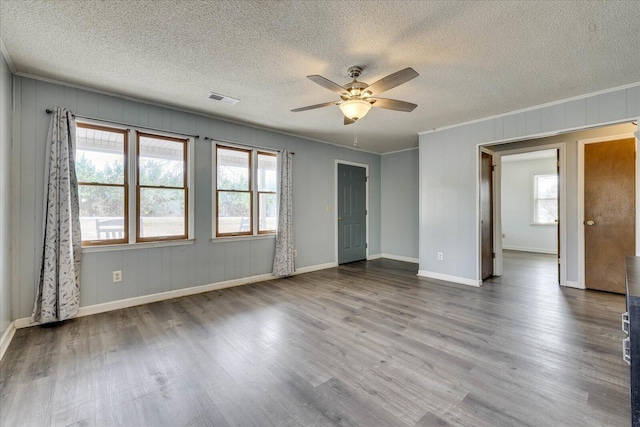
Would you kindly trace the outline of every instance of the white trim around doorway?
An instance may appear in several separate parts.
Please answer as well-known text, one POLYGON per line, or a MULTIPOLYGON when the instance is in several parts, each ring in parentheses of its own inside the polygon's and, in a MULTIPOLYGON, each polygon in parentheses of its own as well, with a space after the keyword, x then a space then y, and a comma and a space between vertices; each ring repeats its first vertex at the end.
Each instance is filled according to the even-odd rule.
POLYGON ((560 170, 558 175, 560 195, 559 199, 560 207, 559 217, 560 221, 560 252, 559 256, 560 266, 560 271, 559 284, 562 286, 568 286, 575 287, 574 283, 567 283, 567 213, 566 192, 567 194, 566 175, 566 142, 535 146, 495 152, 494 155, 495 170, 494 201, 494 249, 496 254, 495 263, 495 275, 502 275, 503 269, 502 243, 501 204, 501 181, 502 157, 508 155, 553 149, 559 151, 560 170))

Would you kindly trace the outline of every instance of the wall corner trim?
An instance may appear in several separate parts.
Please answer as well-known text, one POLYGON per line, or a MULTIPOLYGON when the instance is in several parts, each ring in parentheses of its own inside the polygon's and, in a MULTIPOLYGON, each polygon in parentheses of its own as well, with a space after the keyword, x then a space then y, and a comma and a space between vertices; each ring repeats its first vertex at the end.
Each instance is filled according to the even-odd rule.
POLYGON ((419 276, 439 280, 461 284, 469 286, 478 287, 482 286, 482 280, 478 280, 461 277, 450 275, 434 272, 423 270, 419 270, 417 274, 419 276))
MULTIPOLYGON (((82 317, 105 312, 172 299, 192 295, 265 281, 272 280, 280 280, 280 278, 269 273, 259 275, 225 281, 204 285, 170 291, 136 297, 93 305, 81 307, 76 317, 82 317)), ((330 268, 337 267, 337 263, 325 263, 296 269, 293 275, 297 275, 330 268)), ((14 330, 39 325, 39 323, 32 323, 31 318, 28 317, 15 320, 14 330)))
POLYGON ((1 361, 5 353, 11 342, 16 331, 15 321, 12 321, 7 328, 0 339, 0 361, 1 361))

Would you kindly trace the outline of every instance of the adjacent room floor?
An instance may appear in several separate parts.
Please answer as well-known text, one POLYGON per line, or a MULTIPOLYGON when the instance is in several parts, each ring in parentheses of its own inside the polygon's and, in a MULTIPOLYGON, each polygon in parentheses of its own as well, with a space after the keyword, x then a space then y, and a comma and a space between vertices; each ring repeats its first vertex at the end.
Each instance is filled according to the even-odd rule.
POLYGON ((501 283, 503 279, 507 285, 527 286, 531 288, 545 289, 558 287, 558 270, 557 255, 553 254, 548 254, 509 250, 503 250, 503 276, 490 279, 490 283, 501 283))
POLYGON ((477 288, 417 278, 417 265, 384 259, 355 263, 322 271, 75 319, 61 325, 18 330, 0 366, 0 424, 4 426, 48 425, 205 426, 294 425, 425 426, 443 425, 464 426, 622 426, 630 424, 628 367, 621 359, 620 315, 625 308, 624 296, 540 285, 537 268, 512 270, 518 258, 505 256, 505 275, 477 288))

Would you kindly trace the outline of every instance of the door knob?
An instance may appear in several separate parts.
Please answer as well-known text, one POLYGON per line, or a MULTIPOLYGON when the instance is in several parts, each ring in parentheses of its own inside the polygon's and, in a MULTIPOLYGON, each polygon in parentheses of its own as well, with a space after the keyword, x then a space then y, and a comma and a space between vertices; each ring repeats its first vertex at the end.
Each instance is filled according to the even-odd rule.
POLYGON ((596 223, 592 220, 588 220, 587 222, 586 220, 586 225, 591 226, 592 226, 596 223))
POLYGON ((338 221, 342 221, 344 219, 340 216, 338 216, 338 221))

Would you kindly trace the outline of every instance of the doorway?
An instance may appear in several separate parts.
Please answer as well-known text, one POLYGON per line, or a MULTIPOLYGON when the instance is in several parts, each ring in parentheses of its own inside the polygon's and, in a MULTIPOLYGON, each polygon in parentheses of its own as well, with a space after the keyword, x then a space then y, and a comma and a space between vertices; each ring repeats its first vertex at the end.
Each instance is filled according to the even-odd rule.
POLYGON ((344 162, 337 162, 337 259, 338 265, 367 259, 367 213, 368 206, 367 187, 368 166, 344 162))
POLYGON ((636 208, 635 204, 636 186, 636 139, 631 135, 623 135, 617 137, 603 138, 579 141, 579 179, 581 199, 579 205, 581 216, 580 269, 582 273, 580 280, 584 288, 625 294, 625 256, 632 256, 636 254, 636 208))
POLYGON ((566 267, 563 262, 566 258, 566 225, 565 154, 565 143, 554 143, 517 148, 501 147, 493 153, 495 166, 493 191, 494 197, 493 233, 495 258, 494 265, 494 276, 503 275, 504 250, 519 252, 518 259, 529 254, 543 265, 553 267, 545 277, 553 277, 552 283, 566 286, 566 267), (517 195, 517 199, 510 202, 513 209, 517 212, 516 218, 503 218, 505 180, 508 180, 509 190, 517 195), (515 170, 512 174, 503 177, 504 168, 515 170), (510 158, 519 162, 515 167, 509 162, 510 158))
POLYGON ((500 156, 500 206, 502 254, 504 263, 509 261, 511 270, 529 268, 535 265, 538 273, 540 285, 559 284, 559 198, 558 183, 559 167, 558 154, 559 150, 555 148, 504 155, 500 156))

